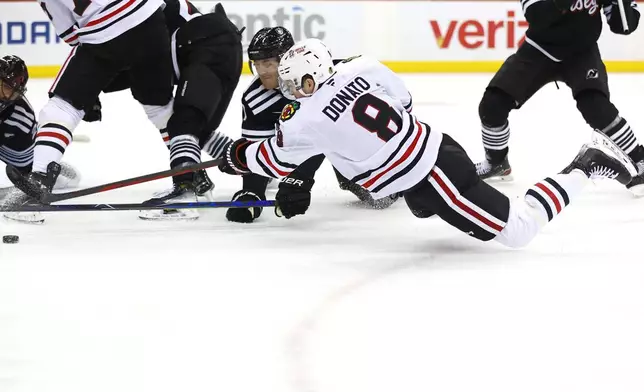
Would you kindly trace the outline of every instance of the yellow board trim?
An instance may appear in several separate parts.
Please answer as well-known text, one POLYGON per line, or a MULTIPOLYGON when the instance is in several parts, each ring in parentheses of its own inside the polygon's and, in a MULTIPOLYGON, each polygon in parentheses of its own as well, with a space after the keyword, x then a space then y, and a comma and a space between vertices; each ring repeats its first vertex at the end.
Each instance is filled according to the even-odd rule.
MULTIPOLYGON (((499 61, 384 61, 383 63, 395 72, 400 73, 486 73, 496 72, 503 62, 499 61)), ((609 72, 618 72, 627 73, 644 72, 644 61, 606 61, 605 63, 609 72)), ((37 78, 52 78, 56 76, 61 66, 30 66, 29 71, 30 77, 37 78)), ((245 64, 242 73, 247 74, 251 74, 247 64, 245 64)))

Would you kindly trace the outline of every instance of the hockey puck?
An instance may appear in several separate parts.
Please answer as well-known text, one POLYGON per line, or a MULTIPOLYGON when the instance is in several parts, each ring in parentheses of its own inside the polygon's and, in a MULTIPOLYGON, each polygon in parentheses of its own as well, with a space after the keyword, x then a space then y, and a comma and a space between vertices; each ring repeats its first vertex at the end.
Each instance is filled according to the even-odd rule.
POLYGON ((9 244, 18 243, 19 241, 19 236, 15 235, 5 235, 2 237, 3 243, 9 244))

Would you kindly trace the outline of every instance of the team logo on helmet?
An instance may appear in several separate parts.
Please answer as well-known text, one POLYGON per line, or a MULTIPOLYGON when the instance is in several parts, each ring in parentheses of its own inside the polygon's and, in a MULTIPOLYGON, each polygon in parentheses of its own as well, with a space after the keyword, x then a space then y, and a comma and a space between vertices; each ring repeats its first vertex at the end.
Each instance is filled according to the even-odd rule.
POLYGON ((281 121, 285 121, 288 120, 293 117, 296 112, 300 107, 300 103, 296 101, 295 101, 286 105, 283 109, 280 118, 281 121))

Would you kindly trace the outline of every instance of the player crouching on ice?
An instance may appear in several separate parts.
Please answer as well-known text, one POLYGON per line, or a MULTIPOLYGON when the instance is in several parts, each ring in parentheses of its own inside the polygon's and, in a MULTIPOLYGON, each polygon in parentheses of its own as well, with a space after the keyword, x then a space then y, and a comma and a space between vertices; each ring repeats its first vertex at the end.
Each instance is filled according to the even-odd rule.
POLYGON ((529 243, 544 225, 561 212, 592 178, 610 178, 626 185, 636 173, 635 165, 609 140, 597 133, 602 143, 583 146, 575 159, 560 173, 540 181, 528 190, 525 197, 512 200, 483 181, 477 175, 475 166, 462 147, 448 135, 433 129, 405 110, 401 98, 409 96, 401 79, 378 61, 361 57, 334 66, 327 48, 321 41, 311 39, 295 45, 282 57, 278 69, 282 91, 299 98, 290 107, 291 115, 280 120, 276 136, 261 142, 239 139, 229 146, 226 155, 227 161, 219 167, 225 173, 246 174, 251 172, 274 177, 288 176, 280 182, 275 214, 288 218, 305 213, 310 203, 310 191, 315 181, 302 169, 311 157, 323 153, 343 175, 372 192, 378 198, 401 192, 414 216, 425 218, 435 214, 459 230, 483 241, 494 239, 509 247, 521 247, 529 243))
MULTIPOLYGON (((26 174, 32 170, 37 123, 33 109, 25 96, 26 88, 29 77, 27 68, 23 60, 16 56, 5 56, 0 59, 0 161, 13 166, 21 172, 26 174)), ((62 163, 61 168, 61 173, 56 184, 55 189, 74 187, 78 184, 80 177, 75 169, 68 164, 62 163)), ((0 210, 3 205, 25 202, 28 197, 14 187, 0 188, 0 210)), ((40 212, 6 212, 2 215, 8 219, 31 223, 41 223, 45 220, 40 212)))

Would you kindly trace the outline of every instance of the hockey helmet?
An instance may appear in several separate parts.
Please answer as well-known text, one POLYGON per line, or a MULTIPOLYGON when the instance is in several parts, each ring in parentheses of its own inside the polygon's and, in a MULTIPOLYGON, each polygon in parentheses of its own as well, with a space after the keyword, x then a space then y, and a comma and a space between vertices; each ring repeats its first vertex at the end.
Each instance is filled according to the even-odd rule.
POLYGON ((294 40, 292 35, 286 28, 278 26, 279 27, 268 27, 260 29, 253 37, 248 48, 248 56, 251 61, 273 58, 280 58, 290 47, 294 45, 294 40))
POLYGON ((318 39, 311 38, 300 42, 289 49, 282 57, 278 69, 280 89, 285 96, 289 98, 294 99, 296 91, 303 96, 308 96, 315 92, 322 84, 334 74, 334 66, 331 54, 326 45, 318 39), (303 93, 302 88, 305 78, 312 78, 315 84, 313 92, 309 94, 303 93))
POLYGON ((29 77, 26 65, 22 59, 16 56, 10 55, 0 58, 0 112, 4 111, 5 109, 14 104, 16 100, 23 96, 26 91, 26 85, 29 77))

